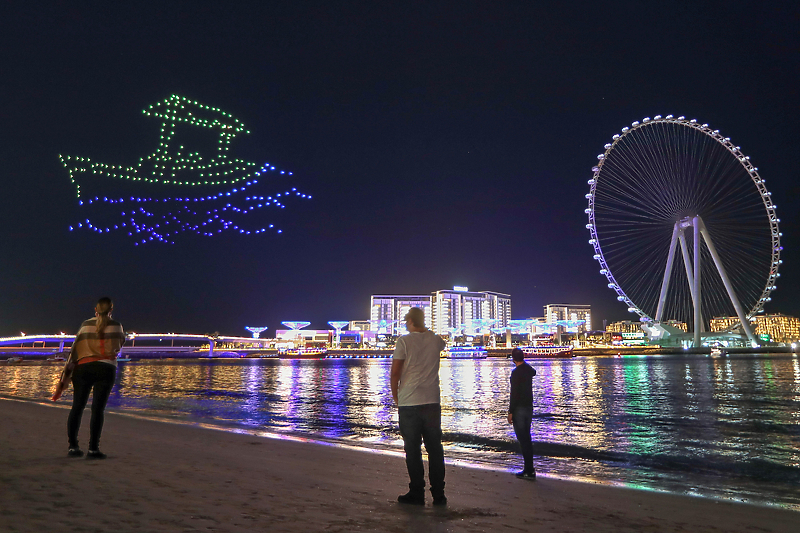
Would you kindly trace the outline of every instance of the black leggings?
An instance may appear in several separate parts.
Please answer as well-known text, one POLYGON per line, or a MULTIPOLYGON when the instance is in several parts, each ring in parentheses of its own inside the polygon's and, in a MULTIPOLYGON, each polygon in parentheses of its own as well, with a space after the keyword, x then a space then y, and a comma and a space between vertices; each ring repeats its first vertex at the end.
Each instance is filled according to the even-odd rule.
POLYGON ((82 415, 88 401, 90 392, 94 389, 90 427, 90 433, 89 450, 97 450, 99 446, 99 441, 104 421, 104 410, 113 387, 115 379, 116 369, 114 365, 98 361, 77 365, 73 373, 72 380, 74 391, 73 404, 68 419, 68 438, 70 447, 78 447, 78 433, 81 423, 82 415))

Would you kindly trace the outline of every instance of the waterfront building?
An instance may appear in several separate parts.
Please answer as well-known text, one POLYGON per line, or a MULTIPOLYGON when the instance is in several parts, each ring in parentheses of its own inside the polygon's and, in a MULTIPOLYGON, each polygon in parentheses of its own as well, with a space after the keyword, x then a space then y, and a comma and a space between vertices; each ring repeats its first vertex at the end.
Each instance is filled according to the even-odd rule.
POLYGON ((349 322, 348 330, 353 331, 369 331, 371 325, 370 320, 355 320, 349 322))
POLYGON ((508 327, 511 316, 511 295, 489 291, 471 291, 466 287, 454 287, 453 290, 440 290, 432 293, 430 297, 431 313, 431 330, 440 335, 452 335, 454 330, 463 328, 462 334, 473 335, 489 328, 503 328, 508 327))
POLYGON ((288 343, 292 343, 298 346, 305 345, 323 345, 327 346, 331 344, 333 340, 334 334, 334 330, 309 330, 291 329, 289 330, 276 330, 276 338, 279 342, 288 343))
POLYGON ((591 314, 591 306, 587 304, 548 304, 544 306, 544 317, 547 323, 554 324, 559 321, 567 321, 578 323, 574 327, 559 325, 552 332, 559 336, 564 333, 580 334, 592 329, 591 314))
MULTIPOLYGON (((634 333, 642 331, 641 321, 625 321, 619 321, 608 324, 605 330, 606 332, 621 333, 634 333)), ((661 322, 661 324, 675 328, 684 332, 687 332, 687 323, 675 320, 667 320, 661 322)))
MULTIPOLYGON (((767 342, 788 343, 797 342, 800 338, 800 319, 778 313, 776 314, 769 314, 757 315, 750 320, 754 327, 754 334, 767 342)), ((715 317, 710 320, 710 329, 712 332, 723 331, 739 326, 739 321, 738 317, 715 317)))
POLYGON ((684 332, 688 332, 688 327, 686 322, 684 322, 676 320, 666 320, 661 323, 678 329, 683 331, 684 332))
POLYGON ((379 331, 400 335, 407 333, 405 328, 404 317, 410 308, 415 307, 423 309, 425 316, 425 326, 431 329, 431 295, 372 295, 370 305, 370 330, 379 331))

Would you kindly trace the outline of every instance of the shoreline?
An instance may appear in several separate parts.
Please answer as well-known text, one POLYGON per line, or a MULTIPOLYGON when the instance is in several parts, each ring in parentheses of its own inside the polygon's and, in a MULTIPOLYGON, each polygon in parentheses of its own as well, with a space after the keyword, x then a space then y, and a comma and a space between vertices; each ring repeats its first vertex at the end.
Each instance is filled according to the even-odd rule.
MULTIPOLYGON (((267 528, 278 531, 416 531, 420 530, 481 531, 505 527, 542 531, 751 531, 794 531, 799 514, 784 508, 559 479, 545 475, 533 482, 521 480, 506 472, 449 463, 447 469, 448 508, 421 508, 398 505, 394 499, 408 487, 402 452, 388 453, 358 446, 324 445, 311 439, 261 436, 202 425, 144 418, 136 414, 108 412, 101 448, 110 457, 105 462, 66 458, 66 405, 51 405, 33 400, 0 398, 5 420, 0 436, 4 446, 0 478, 8 496, 0 499, 0 526, 9 531, 39 531, 49 529, 117 529, 121 531, 247 531, 267 528)), ((88 438, 88 410, 80 433, 84 448, 88 438)))

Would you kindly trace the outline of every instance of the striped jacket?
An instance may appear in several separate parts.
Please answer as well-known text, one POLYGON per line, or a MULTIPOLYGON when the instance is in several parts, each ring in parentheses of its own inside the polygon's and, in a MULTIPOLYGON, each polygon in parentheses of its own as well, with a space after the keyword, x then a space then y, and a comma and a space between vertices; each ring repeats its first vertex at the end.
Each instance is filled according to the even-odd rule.
POLYGON ((97 333, 96 328, 97 318, 92 318, 83 322, 72 346, 69 360, 80 362, 82 359, 91 358, 116 365, 116 357, 125 341, 125 336, 122 325, 117 321, 109 319, 103 333, 97 333))

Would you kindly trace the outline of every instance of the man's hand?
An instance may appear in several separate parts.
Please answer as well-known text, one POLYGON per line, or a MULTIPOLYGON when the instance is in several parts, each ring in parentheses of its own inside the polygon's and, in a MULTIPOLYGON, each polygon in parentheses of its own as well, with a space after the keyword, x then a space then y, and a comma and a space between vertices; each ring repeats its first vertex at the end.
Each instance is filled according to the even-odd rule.
POLYGON ((507 417, 508 421, 509 424, 513 424, 513 414, 510 412, 509 412, 507 417))
POLYGON ((399 405, 398 394, 400 379, 402 372, 404 364, 404 360, 393 359, 392 364, 390 376, 390 382, 392 395, 395 405, 399 405))

